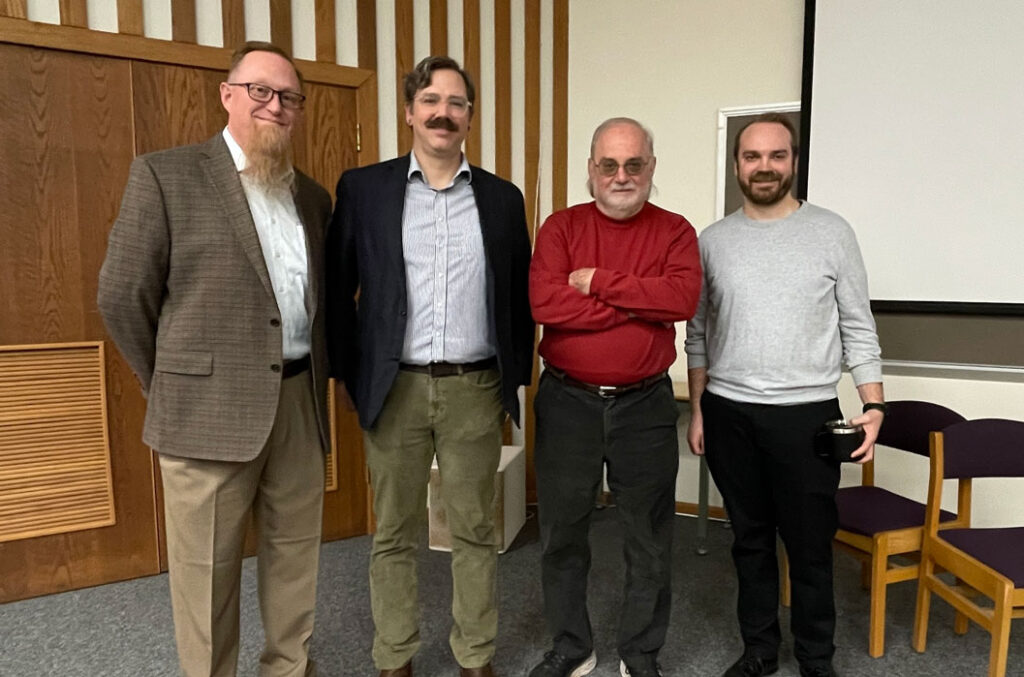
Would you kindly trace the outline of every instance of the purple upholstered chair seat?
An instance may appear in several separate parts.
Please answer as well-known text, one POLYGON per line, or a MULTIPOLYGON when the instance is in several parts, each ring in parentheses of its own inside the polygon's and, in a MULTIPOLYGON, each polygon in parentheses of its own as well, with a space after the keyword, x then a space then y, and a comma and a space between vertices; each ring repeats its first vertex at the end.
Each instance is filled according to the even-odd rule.
POLYGON ((1011 528, 978 528, 941 530, 938 535, 940 539, 947 542, 1012 580, 1016 588, 1024 587, 1024 526, 1011 528))
MULTIPOLYGON (((853 486, 840 489, 836 496, 840 528, 850 532, 871 536, 878 532, 923 526, 925 518, 925 505, 879 487, 871 486, 853 486)), ((942 510, 940 520, 944 522, 956 519, 956 514, 942 510)))

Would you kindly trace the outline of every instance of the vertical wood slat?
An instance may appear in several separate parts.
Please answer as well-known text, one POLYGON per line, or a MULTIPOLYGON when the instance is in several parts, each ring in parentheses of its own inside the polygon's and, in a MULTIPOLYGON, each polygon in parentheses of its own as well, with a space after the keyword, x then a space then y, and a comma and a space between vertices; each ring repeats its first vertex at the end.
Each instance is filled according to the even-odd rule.
POLYGON ((552 210, 557 211, 567 207, 568 118, 568 53, 569 5, 568 0, 553 0, 553 59, 552 70, 553 90, 552 115, 552 210))
MULTIPOLYGON (((376 0, 357 0, 357 35, 358 67, 376 72, 377 66, 376 17, 376 0)), ((385 86, 384 82, 379 82, 379 86, 385 86)))
POLYGON ((270 0, 270 23, 271 41, 290 55, 293 53, 291 0, 270 0))
POLYGON ((501 177, 511 181, 512 166, 511 147, 511 11, 510 0, 494 0, 494 27, 495 127, 494 131, 495 147, 495 173, 501 177))
POLYGON ((143 13, 143 7, 142 0, 117 0, 118 24, 118 32, 124 34, 137 35, 141 36, 144 32, 143 13))
POLYGON ((524 194, 526 203, 527 219, 532 240, 533 234, 538 226, 539 211, 538 207, 539 199, 537 182, 539 173, 540 139, 540 24, 541 20, 540 0, 525 0, 524 5, 524 81, 524 141, 525 179, 524 194))
MULTIPOLYGON (((525 176, 524 195, 528 228, 531 242, 539 225, 539 195, 538 186, 540 147, 540 42, 541 20, 540 0, 525 0, 524 7, 525 34, 524 39, 524 91, 525 109, 524 132, 525 176)), ((536 494, 536 481, 534 461, 535 421, 533 407, 539 376, 539 361, 534 357, 531 384, 526 390, 525 440, 527 472, 527 496, 533 499, 536 494)), ((534 342, 536 346, 539 328, 535 331, 534 342)))
POLYGON ((87 4, 86 0, 60 0, 59 4, 60 24, 65 25, 79 27, 88 28, 87 9, 87 4))
POLYGON ((412 149, 412 133, 405 120, 404 94, 402 84, 403 75, 414 68, 414 23, 413 0, 395 0, 395 34, 396 68, 395 79, 396 95, 396 117, 399 155, 404 155, 412 149))
MULTIPOLYGON (((464 58, 463 67, 475 81, 479 93, 481 82, 480 63, 481 59, 480 48, 480 5, 479 0, 463 0, 463 42, 464 58)), ((470 164, 481 165, 481 131, 482 120, 476 117, 475 112, 465 144, 465 151, 470 164)))
POLYGON ((336 35, 336 23, 335 0, 315 0, 314 14, 315 20, 316 60, 322 62, 337 63, 336 35))
POLYGON ((27 0, 0 0, 0 16, 23 19, 27 18, 27 0))
POLYGON ((196 18, 196 5, 194 0, 171 0, 172 41, 196 44, 197 39, 196 18))
POLYGON ((447 8, 447 0, 430 0, 430 55, 443 56, 448 54, 447 8))
POLYGON ((234 50, 246 41, 246 32, 244 12, 244 0, 221 0, 222 12, 223 40, 225 47, 234 50))

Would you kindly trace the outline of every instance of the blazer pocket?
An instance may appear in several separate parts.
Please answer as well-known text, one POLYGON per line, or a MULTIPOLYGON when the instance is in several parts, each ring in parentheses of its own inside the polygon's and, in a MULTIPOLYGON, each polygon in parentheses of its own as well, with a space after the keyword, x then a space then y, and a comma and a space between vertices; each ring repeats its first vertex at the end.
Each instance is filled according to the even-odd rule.
POLYGON ((158 350, 155 359, 155 370, 161 372, 190 375, 207 376, 212 375, 213 354, 209 352, 191 351, 176 351, 158 350))

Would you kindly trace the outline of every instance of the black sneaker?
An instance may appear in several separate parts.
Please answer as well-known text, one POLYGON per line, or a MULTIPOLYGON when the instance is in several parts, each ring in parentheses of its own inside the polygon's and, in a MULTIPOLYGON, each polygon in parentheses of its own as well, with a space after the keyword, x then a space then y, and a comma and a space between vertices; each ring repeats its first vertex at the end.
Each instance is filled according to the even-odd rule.
POLYGON ((663 677, 663 673, 660 664, 655 662, 651 665, 643 666, 636 666, 632 669, 626 664, 624 660, 620 660, 620 677, 663 677))
POLYGON ((830 664, 824 665, 806 666, 801 665, 800 670, 800 677, 838 677, 838 674, 830 664))
POLYGON ((587 657, 572 659, 550 650, 544 656, 544 660, 530 671, 529 677, 583 677, 591 673, 597 665, 596 653, 592 651, 587 657))
POLYGON ((748 654, 744 654, 724 673, 723 677, 759 677, 774 674, 778 669, 778 662, 777 658, 765 658, 748 654))

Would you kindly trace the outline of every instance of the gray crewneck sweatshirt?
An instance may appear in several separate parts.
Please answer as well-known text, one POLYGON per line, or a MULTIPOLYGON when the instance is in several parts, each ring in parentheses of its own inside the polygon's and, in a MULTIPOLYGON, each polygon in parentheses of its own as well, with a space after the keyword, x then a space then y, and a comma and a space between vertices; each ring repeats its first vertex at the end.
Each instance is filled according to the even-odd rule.
POLYGON ((708 368, 708 391, 738 401, 771 404, 792 404, 833 399, 844 362, 857 385, 881 381, 880 349, 870 308, 866 273, 853 230, 845 220, 833 212, 805 202, 795 212, 780 220, 760 221, 749 219, 741 209, 704 229, 699 239, 704 275, 697 315, 687 324, 686 350, 689 368, 708 368))

